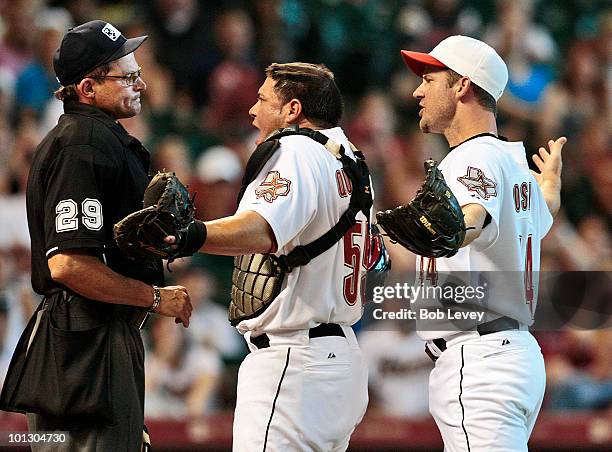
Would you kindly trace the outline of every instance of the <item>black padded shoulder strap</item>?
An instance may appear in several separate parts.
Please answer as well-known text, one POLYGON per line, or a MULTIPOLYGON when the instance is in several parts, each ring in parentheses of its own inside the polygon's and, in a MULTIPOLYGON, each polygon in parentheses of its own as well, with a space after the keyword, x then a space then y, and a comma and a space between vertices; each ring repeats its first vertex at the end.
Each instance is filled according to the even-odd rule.
POLYGON ((239 204, 248 186, 257 176, 261 171, 263 167, 276 151, 280 145, 280 143, 277 139, 272 141, 265 141, 258 146, 249 159, 246 166, 241 186, 237 199, 237 205, 239 204))
POLYGON ((369 171, 362 153, 353 148, 356 161, 347 156, 343 146, 339 145, 322 133, 311 129, 293 126, 288 128, 280 129, 271 135, 257 147, 247 163, 237 203, 241 200, 247 187, 257 176, 265 165, 280 146, 280 138, 285 136, 296 135, 306 136, 321 144, 341 162, 345 173, 349 178, 353 188, 348 208, 333 227, 317 239, 306 245, 296 247, 287 255, 280 256, 279 261, 284 270, 289 272, 295 267, 304 265, 336 244, 356 222, 356 215, 361 210, 368 219, 372 202, 369 171))
POLYGON ((355 149, 352 150, 356 157, 356 162, 346 155, 342 146, 340 146, 340 159, 344 171, 351 181, 352 190, 348 208, 342 215, 336 224, 327 232, 309 244, 296 246, 288 255, 279 257, 279 261, 287 272, 298 266, 306 265, 313 259, 329 249, 343 237, 356 222, 356 215, 361 210, 368 220, 373 201, 370 186, 370 175, 363 154, 355 149))
POLYGON ((306 136, 316 141, 325 146, 329 139, 328 137, 319 131, 308 128, 300 128, 297 126, 290 126, 290 127, 279 129, 267 138, 266 141, 273 140, 278 140, 283 137, 293 135, 299 135, 306 136))
POLYGON ((248 160, 237 200, 237 204, 239 204, 248 186, 257 176, 261 171, 264 166, 274 154, 280 146, 280 138, 292 135, 300 135, 308 137, 328 148, 338 159, 339 148, 341 147, 334 143, 326 136, 321 132, 307 128, 300 128, 297 126, 292 126, 283 129, 279 129, 272 134, 263 142, 259 145, 248 160))

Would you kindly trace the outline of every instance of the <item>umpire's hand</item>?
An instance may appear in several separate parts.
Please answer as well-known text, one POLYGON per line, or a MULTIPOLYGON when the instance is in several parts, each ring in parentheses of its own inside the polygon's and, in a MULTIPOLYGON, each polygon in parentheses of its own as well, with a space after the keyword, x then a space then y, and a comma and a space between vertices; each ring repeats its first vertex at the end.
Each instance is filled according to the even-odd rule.
POLYGON ((192 313, 193 308, 186 288, 182 286, 168 286, 159 288, 161 297, 161 301, 157 310, 157 313, 164 316, 175 317, 175 322, 177 323, 181 322, 186 329, 189 325, 189 319, 192 313))

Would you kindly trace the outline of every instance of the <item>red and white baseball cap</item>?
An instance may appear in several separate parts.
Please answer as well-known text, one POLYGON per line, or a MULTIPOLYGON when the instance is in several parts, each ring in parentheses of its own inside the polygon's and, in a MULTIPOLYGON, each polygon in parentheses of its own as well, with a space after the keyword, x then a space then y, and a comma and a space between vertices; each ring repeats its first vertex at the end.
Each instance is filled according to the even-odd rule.
POLYGON ((496 101, 501 97, 508 80, 508 72, 506 64, 494 49, 484 42, 467 36, 456 35, 447 38, 440 42, 429 54, 425 53, 401 50, 404 61, 415 74, 422 78, 425 65, 451 69, 461 75, 467 77, 474 83, 493 96, 496 101))

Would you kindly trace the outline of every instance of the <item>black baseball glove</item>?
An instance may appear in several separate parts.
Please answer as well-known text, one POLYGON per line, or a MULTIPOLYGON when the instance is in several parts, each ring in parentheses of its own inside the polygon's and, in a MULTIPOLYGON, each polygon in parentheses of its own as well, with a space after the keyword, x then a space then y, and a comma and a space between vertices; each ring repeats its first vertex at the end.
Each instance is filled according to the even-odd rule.
POLYGON ((415 254, 427 257, 449 257, 456 254, 464 239, 466 230, 462 210, 457 200, 447 185, 441 172, 438 168, 438 163, 430 159, 425 162, 426 180, 417 193, 414 199, 407 204, 384 212, 378 212, 376 216, 378 223, 393 241, 397 242, 415 254))
POLYGON ((114 225, 114 237, 119 248, 128 256, 134 258, 157 258, 167 259, 171 261, 179 257, 189 256, 196 252, 204 242, 206 235, 206 230, 202 222, 194 219, 195 209, 187 189, 172 172, 158 172, 151 180, 144 194, 144 208, 129 215, 114 225), (176 244, 172 245, 164 242, 166 236, 176 236, 176 244))

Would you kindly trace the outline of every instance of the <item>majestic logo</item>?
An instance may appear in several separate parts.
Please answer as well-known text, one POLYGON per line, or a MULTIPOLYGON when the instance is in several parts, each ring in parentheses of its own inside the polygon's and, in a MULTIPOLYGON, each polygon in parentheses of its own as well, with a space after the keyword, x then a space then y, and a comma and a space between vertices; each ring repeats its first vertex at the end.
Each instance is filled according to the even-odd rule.
POLYGON ((116 29, 112 24, 108 23, 103 27, 102 31, 107 37, 113 41, 117 40, 121 34, 118 29, 116 29))
POLYGON ((255 193, 257 198, 262 198, 270 204, 280 196, 287 196, 290 191, 291 181, 287 179, 280 177, 280 173, 277 171, 270 171, 262 183, 256 188, 255 193))
POLYGON ((496 184, 493 180, 486 177, 481 169, 474 167, 468 167, 466 176, 457 178, 457 180, 467 187, 468 191, 472 191, 485 200, 497 196, 496 188, 496 184))

